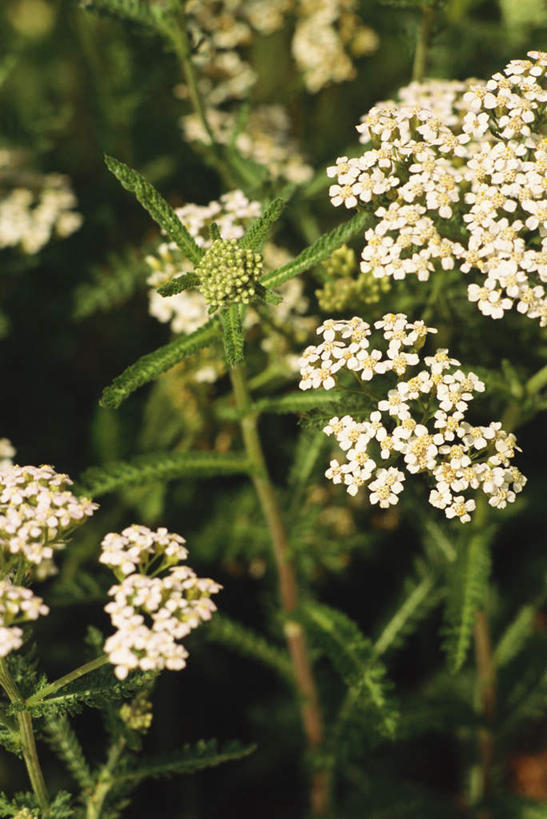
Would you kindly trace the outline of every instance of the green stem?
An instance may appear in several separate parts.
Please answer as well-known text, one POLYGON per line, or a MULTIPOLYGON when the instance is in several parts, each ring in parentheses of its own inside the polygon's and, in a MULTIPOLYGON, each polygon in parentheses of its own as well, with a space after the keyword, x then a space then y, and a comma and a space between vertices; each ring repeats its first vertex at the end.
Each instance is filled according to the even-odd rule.
POLYGON ((427 55, 432 26, 434 15, 434 8, 424 7, 422 10, 422 17, 418 32, 412 75, 413 82, 421 82, 424 78, 427 60, 427 55))
MULTIPOLYGON (((37 752, 31 717, 28 711, 20 710, 17 714, 17 718, 21 747, 30 782, 38 804, 42 812, 47 813, 49 806, 49 799, 37 752)), ((5 659, 0 659, 0 684, 4 689, 12 705, 22 706, 24 702, 14 681, 8 669, 5 659)))
POLYGON ((82 665, 39 690, 25 701, 26 707, 32 707, 44 701, 45 699, 70 683, 103 666, 110 661, 106 654, 101 656, 89 662, 82 665))
POLYGON ((115 777, 113 772, 127 743, 124 738, 119 738, 110 748, 106 762, 101 769, 94 788, 87 798, 86 803, 86 819, 100 819, 104 803, 107 796, 115 781, 115 777))
MULTIPOLYGON (((230 371, 236 403, 241 413, 241 431, 246 451, 253 468, 252 479, 270 534, 278 575, 282 608, 287 616, 285 623, 285 635, 292 664, 295 681, 300 697, 301 716, 308 746, 313 752, 321 747, 324 737, 323 723, 316 684, 311 663, 305 634, 299 622, 290 616, 298 607, 298 586, 295 571, 291 562, 287 534, 267 467, 257 427, 257 416, 250 411, 252 402, 242 366, 235 366, 230 371)), ((318 770, 313 775, 311 786, 311 807, 313 816, 325 816, 329 810, 330 790, 330 776, 326 770, 318 770)))

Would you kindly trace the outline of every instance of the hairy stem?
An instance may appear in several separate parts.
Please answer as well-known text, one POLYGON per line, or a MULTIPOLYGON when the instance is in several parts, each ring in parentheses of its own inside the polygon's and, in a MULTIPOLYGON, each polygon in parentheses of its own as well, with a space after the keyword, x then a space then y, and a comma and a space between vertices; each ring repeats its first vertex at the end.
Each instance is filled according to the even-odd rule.
POLYGON ((39 704, 45 699, 70 683, 103 666, 109 662, 107 655, 101 655, 101 656, 80 666, 37 691, 25 701, 25 706, 30 707, 39 704))
POLYGON ((427 61, 427 55, 432 26, 434 15, 434 8, 424 7, 422 13, 422 19, 418 30, 416 47, 412 75, 413 82, 420 82, 424 79, 427 61))
POLYGON ((105 800, 115 781, 114 771, 125 748, 126 743, 124 738, 119 738, 110 748, 106 762, 102 767, 97 778, 96 783, 92 791, 87 798, 86 803, 86 819, 100 819, 105 800))
MULTIPOLYGON (((41 811, 47 812, 49 805, 49 799, 37 752, 31 717, 28 711, 22 710, 17 712, 17 718, 21 747, 29 778, 32 788, 41 811)), ((8 669, 5 659, 0 659, 0 684, 4 689, 11 703, 20 707, 24 702, 14 681, 8 669)))
MULTIPOLYGON (((242 414, 241 429, 245 448, 253 468, 252 480, 270 533, 279 582, 281 603, 286 616, 285 635, 291 659, 296 684, 300 697, 301 716, 309 750, 318 750, 323 743, 323 724, 318 695, 305 634, 300 624, 289 616, 298 607, 298 588, 295 571, 290 559, 287 534, 267 468, 257 427, 257 416, 250 411, 251 401, 243 368, 238 365, 230 370, 236 405, 242 414)), ((330 778, 327 771, 318 771, 313 775, 311 793, 311 808, 314 816, 323 816, 327 814, 329 802, 330 778)))

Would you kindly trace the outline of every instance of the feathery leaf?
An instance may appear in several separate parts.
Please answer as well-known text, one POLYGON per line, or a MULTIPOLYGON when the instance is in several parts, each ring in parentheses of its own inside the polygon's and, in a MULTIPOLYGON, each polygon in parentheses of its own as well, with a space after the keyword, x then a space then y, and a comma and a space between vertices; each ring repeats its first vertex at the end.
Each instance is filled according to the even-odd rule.
POLYGON ((222 321, 224 346, 227 362, 231 368, 244 360, 244 332, 241 317, 240 305, 233 304, 222 311, 221 316, 222 321))
POLYGON ((273 225, 279 218, 285 205, 285 200, 277 198, 267 205, 262 215, 255 220, 249 227, 239 243, 244 248, 248 248, 254 250, 260 250, 266 239, 273 225))
POLYGON ((255 745, 244 746, 236 741, 231 741, 220 747, 215 739, 207 741, 202 740, 194 745, 186 745, 179 751, 149 759, 143 758, 139 764, 126 771, 118 771, 116 778, 118 782, 124 781, 134 783, 149 778, 164 778, 179 774, 190 774, 202 769, 217 766, 226 762, 241 759, 253 753, 256 749, 255 745))
POLYGON ((116 409, 133 392, 145 384, 153 380, 185 358, 212 343, 218 335, 218 329, 215 322, 211 321, 192 333, 179 337, 172 342, 161 347, 156 350, 141 357, 113 380, 112 384, 104 389, 99 404, 102 406, 116 409))
POLYGON ((198 286, 200 282, 200 278, 196 275, 191 273, 186 273, 175 278, 156 289, 161 296, 168 297, 173 296, 184 291, 184 290, 198 286))
POLYGON ((206 639, 226 646, 243 656, 255 659, 275 669, 283 678, 292 682, 293 677, 291 663, 284 649, 269 642, 251 629, 223 615, 217 614, 207 625, 203 632, 206 639))
POLYGON ((195 451, 177 453, 140 456, 130 461, 113 463, 103 467, 92 467, 86 470, 79 479, 78 491, 83 495, 96 497, 127 486, 144 484, 155 481, 164 481, 188 477, 206 477, 249 473, 250 465, 246 455, 237 453, 222 453, 195 451))
POLYGON ((68 720, 65 716, 55 718, 51 716, 45 720, 45 729, 47 741, 72 775, 76 783, 83 789, 93 787, 93 776, 86 760, 80 743, 68 720))
POLYGON ((155 188, 136 171, 113 157, 105 154, 105 162, 108 168, 119 181, 123 187, 134 194, 140 203, 166 234, 170 240, 176 243, 194 265, 198 265, 204 253, 171 207, 155 188))
POLYGON ((466 543, 461 545, 456 561, 451 567, 445 615, 445 630, 446 638, 444 642, 449 669, 454 673, 458 672, 464 664, 471 641, 476 610, 483 604, 487 591, 490 568, 490 556, 488 546, 488 540, 483 533, 474 533, 466 543))
POLYGON ((278 286, 287 280, 309 269, 330 256, 332 252, 350 239, 357 233, 365 228, 372 218, 369 212, 355 214, 348 222, 338 226, 320 238, 301 253, 293 260, 280 268, 265 275, 261 280, 263 285, 270 288, 278 286))
POLYGON ((150 273, 149 267, 137 252, 133 249, 129 249, 121 253, 109 254, 105 264, 92 270, 92 281, 83 283, 76 288, 74 298, 73 316, 75 320, 80 320, 99 312, 106 312, 124 303, 133 296, 136 291, 145 285, 146 280, 150 273))

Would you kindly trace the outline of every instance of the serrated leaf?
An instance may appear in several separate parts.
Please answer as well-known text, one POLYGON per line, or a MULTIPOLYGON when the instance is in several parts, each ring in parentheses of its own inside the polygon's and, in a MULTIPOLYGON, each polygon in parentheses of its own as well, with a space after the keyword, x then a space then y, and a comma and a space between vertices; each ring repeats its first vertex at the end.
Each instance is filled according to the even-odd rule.
POLYGON ((487 591, 491 563, 488 545, 488 538, 482 533, 475 533, 460 547, 456 561, 451 568, 448 586, 444 632, 446 636, 444 643, 449 670, 456 674, 463 666, 471 643, 476 611, 484 602, 487 591))
POLYGON ((278 286, 289 279, 309 269, 330 256, 332 252, 365 228, 374 219, 370 213, 366 212, 357 214, 347 222, 338 226, 326 234, 322 236, 290 262, 278 269, 269 273, 262 277, 261 281, 263 285, 270 288, 278 286))
POLYGON ((80 478, 77 488, 79 492, 88 496, 96 497, 127 486, 144 484, 156 481, 164 481, 189 477, 209 477, 223 475, 245 474, 249 472, 250 466, 247 455, 236 453, 220 453, 196 451, 171 454, 146 455, 124 462, 111 463, 104 467, 93 467, 85 471, 80 478))
POLYGON ((238 304, 233 304, 223 310, 221 314, 223 333, 224 348, 227 362, 231 368, 244 361, 244 332, 241 317, 240 308, 238 304))
POLYGON ((134 194, 140 203, 166 234, 171 241, 175 242, 196 267, 205 253, 197 244, 187 229, 182 223, 172 208, 156 189, 136 171, 113 157, 105 154, 105 162, 108 168, 122 185, 126 189, 134 194))
POLYGON ((99 401, 100 406, 116 409, 138 388, 151 381, 174 366, 180 361, 212 343, 219 334, 217 325, 214 321, 210 321, 202 327, 190 334, 182 336, 150 353, 143 356, 113 380, 111 385, 105 388, 99 401))
POLYGON ((239 243, 241 247, 253 250, 259 250, 263 245, 272 227, 279 218, 285 205, 285 200, 277 198, 270 202, 266 207, 262 215, 255 220, 249 227, 239 243))
POLYGON ((324 605, 308 604, 302 608, 302 620, 315 645, 326 653, 336 671, 340 674, 348 688, 349 707, 352 711, 358 705, 375 711, 381 731, 387 736, 394 736, 398 717, 389 693, 390 687, 385 678, 386 670, 384 665, 378 657, 370 640, 365 637, 357 625, 341 611, 324 605))
POLYGON ((200 277, 192 273, 186 273, 175 278, 163 285, 157 288, 157 291, 161 296, 168 297, 176 295, 190 288, 199 286, 200 282, 200 277))
POLYGON ((219 747, 216 740, 198 742, 194 745, 186 745, 179 751, 149 759, 143 758, 138 765, 134 765, 130 770, 117 772, 116 781, 133 783, 150 778, 164 778, 179 774, 190 774, 205 768, 214 767, 227 762, 241 759, 256 751, 256 745, 250 745, 244 746, 236 741, 229 742, 219 747))
POLYGON ((229 618, 224 615, 216 614, 204 629, 204 635, 206 639, 225 646, 243 656, 249 657, 271 667, 286 680, 292 681, 293 675, 291 663, 284 648, 274 645, 248 627, 229 618))

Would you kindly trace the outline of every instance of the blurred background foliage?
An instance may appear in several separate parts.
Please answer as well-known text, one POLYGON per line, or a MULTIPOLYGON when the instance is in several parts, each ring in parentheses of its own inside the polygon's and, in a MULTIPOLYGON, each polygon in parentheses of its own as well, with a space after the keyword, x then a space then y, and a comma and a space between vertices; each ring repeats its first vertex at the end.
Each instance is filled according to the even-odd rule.
MULTIPOLYGON (((0 149, 16 151, 27 173, 67 175, 84 219, 81 228, 65 239, 54 239, 31 256, 9 247, 0 250, 1 355, 4 378, 1 433, 15 444, 18 464, 51 463, 76 478, 86 467, 175 447, 228 449, 237 438, 237 426, 215 424, 211 408, 212 388, 202 383, 189 390, 181 367, 136 394, 117 411, 97 407, 101 390, 134 359, 170 340, 169 329, 148 315, 145 254, 159 237, 154 223, 106 170, 102 154, 108 153, 139 169, 174 205, 217 199, 225 187, 201 154, 182 140, 180 121, 189 104, 173 92, 182 79, 176 57, 157 36, 113 19, 90 13, 70 0, 4 0, 0 6, 0 149)), ((287 686, 268 670, 200 633, 190 640, 191 662, 183 674, 164 674, 156 690, 157 715, 146 743, 149 750, 172 748, 205 735, 259 741, 259 752, 247 759, 204 774, 143 786, 127 817, 157 816, 205 819, 303 817, 306 803, 305 777, 299 760, 300 730, 287 686)), ((85 622, 106 627, 98 605, 109 580, 100 572, 85 574, 97 558, 99 538, 133 521, 164 525, 188 538, 193 566, 224 583, 220 610, 279 641, 268 539, 255 496, 244 479, 220 478, 210 481, 180 481, 129 488, 103 498, 101 509, 67 552, 61 574, 50 587, 53 614, 37 627, 41 662, 51 677, 75 664, 74 643, 83 661, 85 622)), ((405 716, 400 742, 374 745, 361 730, 340 794, 340 817, 457 816, 466 786, 462 758, 474 742, 472 663, 456 678, 445 672, 439 635, 443 615, 433 591, 429 613, 417 632, 386 662, 405 716)), ((302 575, 328 604, 341 607, 372 638, 381 634, 382 612, 400 595, 402 580, 412 572, 423 536, 411 502, 383 515, 363 508, 321 478, 325 449, 314 478, 298 498, 306 514, 294 510, 293 549, 302 575)), ((319 170, 356 145, 354 126, 374 102, 391 97, 410 80, 419 13, 411 4, 367 1, 359 3, 358 16, 377 35, 377 48, 357 61, 355 79, 308 93, 292 61, 288 27, 267 36, 255 36, 245 55, 259 77, 250 95, 250 103, 279 103, 287 107, 293 132, 308 163, 319 170)), ((434 29, 427 75, 442 78, 487 77, 510 60, 546 43, 547 23, 543 0, 447 0, 434 29)), ((547 560, 542 554, 542 455, 536 421, 518 432, 523 452, 518 465, 531 481, 520 501, 503 514, 494 554, 494 587, 490 603, 495 639, 520 608, 530 606, 528 654, 545 663, 545 620, 537 610, 541 606, 547 560)), ((508 797, 495 816, 547 817, 545 735, 536 713, 542 698, 531 681, 530 713, 516 731, 507 728, 500 775, 508 797)), ((488 318, 454 325, 452 343, 465 363, 473 365, 475 350, 481 349, 481 364, 498 371, 503 357, 522 375, 532 375, 541 359, 540 335, 516 316, 490 326, 488 318)), ((283 244, 296 253, 318 228, 335 226, 341 215, 329 205, 324 178, 283 224, 283 244)), ((293 415, 267 415, 261 426, 275 481, 284 486, 303 421, 293 415)), ((102 737, 92 710, 76 719, 91 755, 100 753, 102 737)), ((0 788, 24 787, 24 767, 1 757, 0 788)), ((338 697, 338 681, 320 661, 318 669, 324 691, 338 697)), ((499 686, 525 685, 516 666, 508 662, 499 686)), ((67 785, 53 758, 44 759, 50 782, 67 785)), ((312 275, 306 290, 318 315, 312 275)), ((401 300, 415 298, 401 286, 401 300)), ((526 692, 517 706, 526 709, 526 692)))

